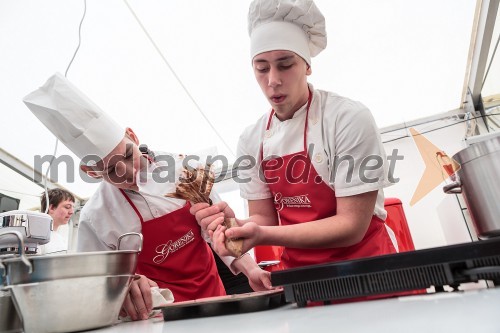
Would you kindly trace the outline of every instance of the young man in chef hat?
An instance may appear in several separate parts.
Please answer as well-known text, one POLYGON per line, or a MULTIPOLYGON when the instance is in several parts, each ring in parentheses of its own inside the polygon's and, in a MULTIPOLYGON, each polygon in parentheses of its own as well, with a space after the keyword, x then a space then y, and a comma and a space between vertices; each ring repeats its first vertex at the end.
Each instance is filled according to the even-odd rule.
POLYGON ((283 267, 288 268, 349 259, 387 254, 396 252, 395 241, 385 223, 384 197, 383 188, 389 185, 385 154, 378 129, 370 112, 363 104, 330 92, 315 89, 307 80, 312 71, 311 59, 323 50, 327 43, 324 17, 312 0, 254 0, 250 5, 248 17, 252 66, 256 80, 272 108, 241 134, 238 146, 238 156, 252 156, 258 162, 240 169, 239 175, 241 196, 248 200, 249 218, 238 220, 241 227, 227 229, 221 225, 223 216, 230 217, 235 215, 224 201, 214 205, 198 204, 191 208, 201 226, 213 237, 214 247, 219 254, 230 254, 224 245, 224 238, 244 238, 244 251, 259 245, 273 244, 285 247, 281 258, 283 267), (367 157, 378 163, 378 168, 362 166, 367 157), (263 173, 265 180, 259 180, 263 173))
MULTIPOLYGON (((216 265, 212 252, 205 240, 193 215, 189 213, 190 203, 183 200, 165 197, 161 194, 153 194, 139 191, 138 171, 147 170, 156 163, 151 153, 146 156, 139 149, 139 141, 132 129, 121 127, 63 76, 56 73, 40 88, 24 98, 25 104, 53 134, 82 160, 81 169, 89 175, 104 180, 81 210, 78 238, 78 250, 83 251, 117 250, 117 239, 127 232, 140 232, 143 236, 142 250, 138 260, 137 272, 142 278, 133 282, 123 308, 132 319, 147 319, 152 307, 151 287, 169 288, 177 301, 182 301, 213 296, 225 295, 224 287, 217 272, 216 265)), ((222 258, 235 274, 241 271, 247 275, 250 285, 257 291, 271 288, 269 272, 262 271, 248 255, 236 260, 232 257, 222 258)), ((138 237, 123 238, 123 248, 139 248, 138 237)), ((182 161, 177 155, 177 163, 182 161)))

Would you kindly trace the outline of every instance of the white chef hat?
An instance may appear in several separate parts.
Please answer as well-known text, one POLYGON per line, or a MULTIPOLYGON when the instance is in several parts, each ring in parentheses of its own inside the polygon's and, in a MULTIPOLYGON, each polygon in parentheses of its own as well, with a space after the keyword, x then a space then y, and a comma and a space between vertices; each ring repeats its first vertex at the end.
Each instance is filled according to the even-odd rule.
POLYGON ((101 159, 107 155, 118 145, 125 135, 125 129, 120 126, 95 104, 83 93, 63 76, 58 72, 48 79, 44 85, 23 98, 24 102, 36 117, 66 146, 81 159, 87 156, 97 155, 101 159))
POLYGON ((299 55, 310 65, 311 63, 311 58, 320 53, 327 46, 327 40, 325 24, 325 18, 312 0, 254 0, 250 5, 248 16, 248 29, 251 41, 250 52, 251 50, 251 59, 261 53, 276 50, 285 50, 292 51, 299 55))

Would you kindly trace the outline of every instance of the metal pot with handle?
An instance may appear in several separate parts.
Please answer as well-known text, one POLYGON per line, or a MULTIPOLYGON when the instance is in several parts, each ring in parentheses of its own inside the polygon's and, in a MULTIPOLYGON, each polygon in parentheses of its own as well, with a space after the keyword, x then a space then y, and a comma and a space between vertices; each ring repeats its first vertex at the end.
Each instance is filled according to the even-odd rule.
POLYGON ((0 261, 3 278, 4 290, 10 291, 17 311, 21 318, 23 327, 25 333, 71 332, 91 329, 111 325, 117 322, 120 309, 127 294, 131 282, 134 277, 138 258, 142 245, 142 235, 137 233, 128 233, 121 236, 118 241, 118 250, 114 251, 91 252, 56 255, 25 256, 22 241, 22 235, 18 233, 20 252, 18 256, 11 256, 0 261), (120 250, 120 243, 123 237, 132 236, 138 236, 141 240, 139 250, 120 250))
POLYGON ((11 285, 49 281, 58 279, 91 276, 134 274, 137 263, 137 258, 142 248, 142 235, 138 233, 125 233, 118 240, 118 250, 114 251, 107 251, 85 252, 69 254, 51 255, 42 255, 26 256, 22 250, 19 256, 3 259, 2 262, 6 269, 5 284, 11 285), (139 250, 120 250, 120 243, 123 238, 129 236, 138 236, 141 240, 139 250))
POLYGON ((500 236, 500 145, 500 135, 491 139, 474 144, 456 153, 453 157, 460 164, 461 168, 456 173, 455 181, 443 188, 444 192, 451 194, 462 193, 468 209, 470 213, 474 227, 479 238, 488 238, 500 236))

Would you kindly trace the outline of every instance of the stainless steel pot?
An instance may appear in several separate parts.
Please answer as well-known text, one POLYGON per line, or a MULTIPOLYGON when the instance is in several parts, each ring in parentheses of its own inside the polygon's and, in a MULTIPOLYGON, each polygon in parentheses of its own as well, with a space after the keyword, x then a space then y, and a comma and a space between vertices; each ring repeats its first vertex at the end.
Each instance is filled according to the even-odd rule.
MULTIPOLYGON (((127 294, 131 281, 134 276, 138 258, 141 248, 137 250, 124 250, 55 255, 43 255, 25 256, 22 235, 16 231, 9 231, 18 237, 19 243, 17 247, 20 252, 18 256, 12 255, 0 258, 0 270, 5 290, 10 291, 25 333, 60 332, 70 332, 90 329, 111 325, 116 323, 121 306, 127 294)), ((129 233, 121 236, 118 241, 119 250, 121 238, 133 235, 140 237, 142 246, 142 234, 129 233)))
POLYGON ((480 142, 458 152, 452 157, 462 166, 457 172, 457 180, 442 189, 447 193, 462 193, 468 209, 470 213, 475 230, 479 238, 488 238, 500 235, 500 135, 495 138, 480 142))
MULTIPOLYGON (((49 281, 59 279, 90 276, 115 275, 134 274, 137 262, 137 257, 141 249, 137 250, 125 250, 75 253, 73 254, 49 255, 38 255, 26 257, 22 253, 20 256, 3 259, 1 262, 5 267, 5 284, 10 285, 24 283, 29 283, 49 281)), ((141 238, 142 245, 142 235, 135 233, 129 233, 121 236, 118 241, 118 247, 122 238, 133 235, 141 238)))

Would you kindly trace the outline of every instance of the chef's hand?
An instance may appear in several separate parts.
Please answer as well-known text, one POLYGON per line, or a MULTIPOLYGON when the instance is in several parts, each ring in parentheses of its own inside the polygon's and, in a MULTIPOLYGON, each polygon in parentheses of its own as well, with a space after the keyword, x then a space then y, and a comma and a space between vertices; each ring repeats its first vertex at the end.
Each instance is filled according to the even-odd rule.
MULTIPOLYGON (((221 256, 234 256, 234 254, 227 249, 225 245, 225 238, 236 239, 242 239, 242 254, 247 252, 254 247, 260 244, 261 227, 254 222, 247 222, 239 227, 232 227, 229 229, 222 225, 218 225, 217 227, 211 236, 212 240, 212 246, 215 252, 221 256)), ((238 220, 237 223, 241 223, 238 220)))
POLYGON ((235 216, 233 211, 226 202, 221 201, 210 206, 208 203, 198 203, 193 205, 190 209, 190 213, 194 215, 196 219, 202 230, 208 234, 212 238, 213 233, 219 225, 220 225, 224 222, 224 218, 234 218, 235 216))
POLYGON ((120 312, 120 316, 125 317, 128 315, 132 320, 144 320, 149 318, 149 314, 151 313, 153 305, 151 287, 158 287, 157 283, 149 279, 143 275, 137 275, 139 278, 132 281, 129 291, 120 312))
POLYGON ((273 289, 270 278, 271 276, 270 272, 266 271, 262 269, 256 264, 247 274, 247 278, 251 287, 254 291, 263 291, 273 289))
POLYGON ((260 268, 252 257, 247 253, 238 258, 233 261, 231 265, 233 271, 243 272, 246 276, 252 289, 255 291, 264 291, 268 290, 273 289, 270 278, 271 276, 270 272, 268 272, 260 268))

